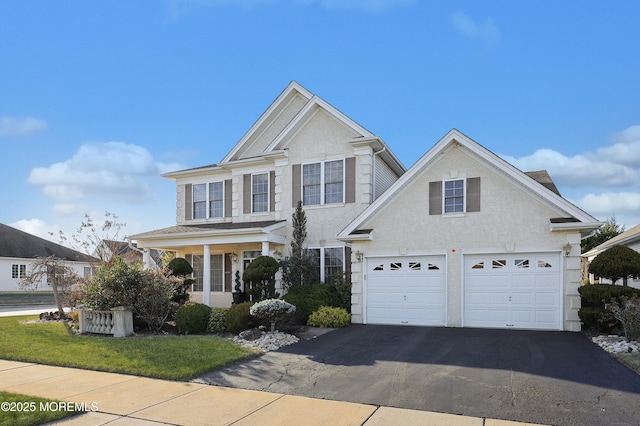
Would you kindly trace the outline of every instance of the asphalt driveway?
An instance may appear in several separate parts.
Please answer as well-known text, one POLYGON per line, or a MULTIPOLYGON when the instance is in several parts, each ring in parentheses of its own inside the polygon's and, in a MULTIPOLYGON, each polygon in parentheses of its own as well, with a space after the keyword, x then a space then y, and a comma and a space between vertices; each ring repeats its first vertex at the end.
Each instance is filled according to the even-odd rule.
POLYGON ((196 380, 203 383, 327 399, 553 425, 640 425, 640 376, 620 363, 580 333, 397 326, 351 325, 299 343, 211 373, 196 380))

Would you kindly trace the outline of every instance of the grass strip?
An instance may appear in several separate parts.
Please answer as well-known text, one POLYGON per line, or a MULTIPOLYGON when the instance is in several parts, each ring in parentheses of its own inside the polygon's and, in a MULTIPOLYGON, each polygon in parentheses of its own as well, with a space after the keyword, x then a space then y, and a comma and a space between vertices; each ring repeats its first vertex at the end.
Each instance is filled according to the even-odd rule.
POLYGON ((36 397, 19 394, 0 391, 0 425, 25 426, 38 425, 55 421, 81 413, 77 411, 70 404, 62 402, 36 397))
POLYGON ((21 316, 17 317, 0 317, 0 358, 10 360, 103 371, 174 380, 187 380, 240 360, 256 356, 259 351, 238 345, 228 340, 212 335, 174 336, 138 336, 122 338, 77 335, 70 332, 65 323, 60 322, 40 323, 35 316, 21 316))

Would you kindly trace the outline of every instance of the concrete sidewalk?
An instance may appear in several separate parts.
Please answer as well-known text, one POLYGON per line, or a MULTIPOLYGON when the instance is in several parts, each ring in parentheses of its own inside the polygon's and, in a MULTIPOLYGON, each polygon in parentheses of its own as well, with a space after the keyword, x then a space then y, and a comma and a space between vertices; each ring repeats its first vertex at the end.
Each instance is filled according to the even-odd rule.
POLYGON ((515 422, 352 403, 214 386, 188 382, 180 382, 101 372, 10 361, 0 360, 0 390, 62 401, 70 401, 86 408, 87 412, 54 424, 71 425, 216 425, 230 424, 239 425, 367 425, 445 425, 504 426, 525 424, 515 422))

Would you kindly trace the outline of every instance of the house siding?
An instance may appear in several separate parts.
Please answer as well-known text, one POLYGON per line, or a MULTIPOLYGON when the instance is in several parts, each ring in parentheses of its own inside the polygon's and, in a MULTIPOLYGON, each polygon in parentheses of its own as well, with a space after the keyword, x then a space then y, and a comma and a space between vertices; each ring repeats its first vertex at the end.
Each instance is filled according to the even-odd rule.
MULTIPOLYGON (((561 213, 551 209, 518 186, 499 175, 459 148, 454 148, 434 164, 407 188, 386 204, 386 208, 380 210, 376 216, 362 227, 375 229, 373 241, 353 242, 352 251, 360 251, 367 256, 417 254, 426 255, 435 254, 447 256, 447 326, 462 327, 463 255, 471 253, 536 252, 559 252, 567 242, 579 245, 579 233, 551 233, 549 219, 561 213), (482 203, 480 211, 462 214, 440 215, 429 215, 429 182, 462 177, 481 179, 482 203)), ((575 330, 579 302, 574 299, 579 283, 579 260, 575 257, 564 271, 564 282, 571 287, 562 303, 569 306, 564 312, 564 329, 575 330)), ((362 264, 358 263, 354 274, 353 305, 354 322, 363 322, 363 281, 362 264)))

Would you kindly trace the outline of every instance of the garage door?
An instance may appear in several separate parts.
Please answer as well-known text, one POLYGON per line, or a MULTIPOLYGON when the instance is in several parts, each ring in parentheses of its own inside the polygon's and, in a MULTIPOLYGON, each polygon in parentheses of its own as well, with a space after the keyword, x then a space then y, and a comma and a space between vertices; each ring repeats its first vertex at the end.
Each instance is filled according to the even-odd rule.
POLYGON ((528 253, 510 254, 478 255, 466 255, 464 263, 465 272, 464 281, 464 325, 476 327, 534 329, 561 329, 561 284, 560 254, 528 253))
POLYGON ((402 256, 400 257, 384 257, 368 258, 366 262, 366 323, 377 324, 445 325, 446 313, 446 289, 445 256, 402 256))

